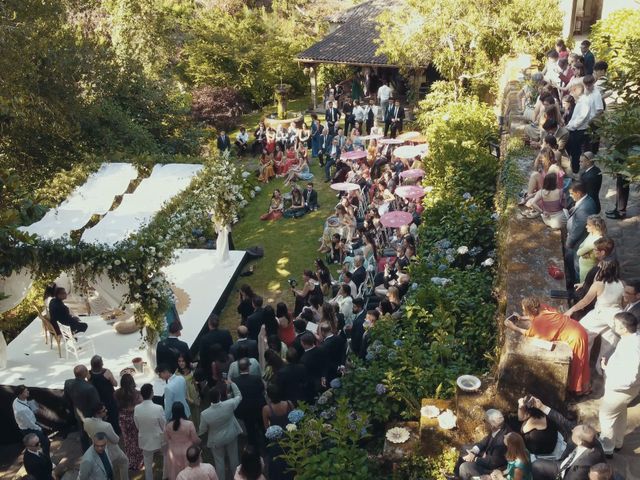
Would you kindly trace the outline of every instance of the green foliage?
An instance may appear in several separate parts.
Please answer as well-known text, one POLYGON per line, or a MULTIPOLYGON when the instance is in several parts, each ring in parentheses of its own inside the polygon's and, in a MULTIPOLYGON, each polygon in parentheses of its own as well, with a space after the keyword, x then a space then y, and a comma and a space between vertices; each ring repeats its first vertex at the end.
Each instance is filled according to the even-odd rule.
POLYGON ((464 77, 471 78, 478 84, 492 85, 499 60, 502 56, 510 53, 521 52, 536 54, 549 50, 560 33, 562 16, 556 0, 544 0, 537 2, 526 0, 481 0, 477 1, 441 0, 426 2, 419 0, 410 0, 401 9, 383 13, 379 18, 380 32, 380 51, 388 56, 392 62, 408 68, 433 64, 445 79, 456 82, 456 88, 462 86, 464 77))
POLYGON ((342 480, 368 480, 370 476, 366 451, 359 448, 358 443, 366 435, 367 417, 352 411, 346 400, 341 400, 330 410, 326 411, 319 417, 308 414, 293 428, 286 429, 283 438, 277 441, 284 451, 282 456, 293 471, 297 480, 337 479, 342 480))
POLYGON ((394 470, 392 480, 427 480, 438 479, 442 477, 441 471, 452 472, 458 457, 459 453, 456 449, 451 448, 444 451, 439 455, 430 457, 425 457, 417 453, 411 455, 402 459, 394 470))
POLYGON ((615 91, 618 98, 618 104, 607 109, 599 124, 599 132, 607 141, 608 148, 599 155, 607 170, 623 174, 634 183, 640 180, 640 121, 640 30, 637 25, 640 20, 640 11, 631 9, 622 9, 595 24, 591 36, 593 44, 592 46, 599 59, 607 61, 609 66, 608 75, 608 87, 615 91))

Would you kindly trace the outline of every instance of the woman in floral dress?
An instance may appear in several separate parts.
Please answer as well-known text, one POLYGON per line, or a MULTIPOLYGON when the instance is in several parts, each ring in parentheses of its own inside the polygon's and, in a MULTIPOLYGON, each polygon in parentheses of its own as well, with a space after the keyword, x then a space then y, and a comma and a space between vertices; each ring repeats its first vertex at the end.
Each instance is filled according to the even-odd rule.
POLYGON ((114 392, 119 411, 119 421, 122 433, 123 445, 123 449, 129 461, 129 470, 141 470, 143 462, 143 456, 142 451, 138 445, 138 430, 134 422, 134 407, 143 401, 139 392, 136 388, 135 382, 131 374, 125 373, 122 377, 120 383, 120 388, 114 392))

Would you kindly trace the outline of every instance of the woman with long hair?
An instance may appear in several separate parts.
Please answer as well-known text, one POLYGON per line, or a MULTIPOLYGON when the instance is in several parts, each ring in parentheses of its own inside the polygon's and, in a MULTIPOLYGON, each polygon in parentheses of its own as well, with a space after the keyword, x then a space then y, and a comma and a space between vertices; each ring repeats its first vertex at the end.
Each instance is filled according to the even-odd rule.
POLYGON ((535 455, 551 455, 554 451, 558 442, 558 426, 551 420, 539 409, 532 406, 530 396, 518 399, 518 420, 521 424, 519 431, 523 438, 526 447, 529 452, 535 455))
POLYGON ((251 287, 247 284, 242 284, 238 290, 240 302, 237 308, 237 312, 241 317, 241 323, 244 324, 246 323, 248 316, 254 313, 255 309, 253 306, 253 299, 255 296, 255 294, 251 287))
POLYGON ((241 456, 240 465, 238 466, 234 475, 234 480, 266 480, 263 474, 264 464, 260 456, 252 446, 246 446, 241 456))
MULTIPOLYGON (((600 352, 597 358, 608 357, 615 347, 619 339, 611 327, 611 318, 622 309, 624 286, 620 278, 619 264, 617 260, 601 260, 600 268, 591 287, 584 297, 564 314, 569 316, 589 305, 595 299, 595 307, 582 318, 580 322, 588 333, 588 344, 590 352, 596 336, 601 336, 601 343, 600 352)), ((600 362, 596 362, 596 368, 599 373, 602 371, 600 362)))
POLYGON ((259 355, 258 357, 261 369, 264 371, 266 365, 264 357, 265 350, 269 349, 267 339, 274 335, 277 339, 278 331, 278 323, 274 309, 271 305, 264 306, 263 317, 264 322, 260 329, 258 336, 258 351, 259 355))
POLYGON ((141 470, 143 462, 143 453, 138 444, 138 430, 134 421, 134 407, 142 402, 142 398, 140 392, 136 389, 136 385, 133 377, 129 372, 122 375, 120 382, 120 388, 116 390, 114 394, 119 413, 119 422, 122 433, 123 449, 129 461, 129 470, 141 470))
POLYGON ((291 192, 291 205, 288 209, 284 211, 283 216, 286 218, 298 218, 304 216, 306 212, 302 195, 300 189, 294 188, 291 192))
POLYGON ((505 477, 499 470, 492 472, 491 476, 491 480, 532 480, 532 470, 529 452, 527 450, 522 436, 514 432, 504 435, 504 443, 507 448, 506 458, 508 463, 505 477))
POLYGON ((314 295, 323 296, 320 288, 320 284, 313 272, 309 270, 304 270, 302 275, 303 279, 303 284, 302 289, 297 289, 292 286, 292 292, 295 296, 295 303, 294 316, 297 316, 302 311, 303 307, 309 304, 310 297, 314 295))
POLYGON ((285 302, 279 302, 276 307, 276 318, 278 322, 278 335, 281 341, 285 343, 289 347, 295 339, 295 331, 293 325, 293 318, 285 302))
POLYGON ((167 444, 167 450, 165 456, 167 478, 170 480, 175 480, 177 476, 187 465, 186 451, 192 445, 199 445, 201 441, 197 434, 193 422, 189 421, 186 416, 184 406, 181 402, 173 402, 172 409, 171 421, 166 424, 165 431, 165 437, 167 444))
POLYGON ((314 262, 316 269, 316 274, 319 280, 321 289, 324 296, 328 296, 331 294, 332 286, 332 279, 331 274, 328 268, 325 264, 322 259, 316 258, 314 262))
POLYGON ((200 394, 194 378, 194 371, 183 354, 179 354, 177 361, 178 363, 176 374, 184 377, 187 389, 187 400, 191 413, 191 418, 195 425, 199 425, 200 415, 200 394))
POLYGON ((607 234, 607 228, 605 220, 598 215, 592 215, 587 218, 586 229, 588 234, 584 241, 580 244, 576 253, 579 263, 579 279, 580 283, 584 283, 587 273, 597 264, 597 259, 595 253, 595 242, 607 234))
POLYGON ((562 189, 563 185, 564 172, 557 162, 555 153, 550 147, 543 147, 540 151, 534 162, 533 167, 534 170, 530 176, 526 196, 518 203, 521 205, 525 205, 527 201, 533 197, 536 192, 542 188, 544 178, 547 174, 552 173, 556 174, 557 188, 562 189))
MULTIPOLYGON (((289 422, 288 415, 294 408, 293 403, 284 398, 280 389, 275 383, 270 383, 267 388, 267 404, 262 409, 262 418, 265 429, 275 425, 279 426, 284 429, 289 422)), ((292 473, 286 473, 287 469, 287 464, 278 456, 283 453, 281 448, 276 441, 267 445, 267 453, 269 460, 269 480, 283 480, 292 478, 292 473)))
POLYGON ((275 177, 273 153, 267 153, 265 149, 260 157, 259 164, 259 181, 264 183, 268 183, 271 179, 275 177))
POLYGON ((260 220, 264 221, 280 219, 283 215, 284 207, 284 200, 279 189, 275 189, 273 193, 270 201, 269 208, 268 212, 260 217, 260 220))
MULTIPOLYGON (((549 227, 553 229, 561 229, 566 223, 567 219, 564 210, 564 198, 562 190, 557 187, 557 175, 553 172, 547 174, 544 178, 542 187, 526 204, 527 207, 531 208, 533 213, 537 214, 541 214, 543 222, 549 227)), ((528 215, 525 211, 524 215, 533 218, 533 215, 528 215)))

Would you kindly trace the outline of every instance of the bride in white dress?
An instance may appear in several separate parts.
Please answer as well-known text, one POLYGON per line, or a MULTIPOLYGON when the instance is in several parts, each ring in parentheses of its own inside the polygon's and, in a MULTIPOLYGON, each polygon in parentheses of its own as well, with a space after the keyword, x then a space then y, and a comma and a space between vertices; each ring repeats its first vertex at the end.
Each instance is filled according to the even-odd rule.
MULTIPOLYGON (((590 353, 595 339, 599 334, 602 340, 598 358, 609 356, 615 347, 619 338, 613 331, 613 316, 622 310, 622 303, 624 288, 619 276, 619 265, 617 261, 603 261, 594 282, 584 298, 565 313, 569 316, 587 306, 596 298, 595 308, 582 318, 580 323, 587 330, 590 353)), ((596 364, 598 372, 601 373, 599 360, 596 364)))

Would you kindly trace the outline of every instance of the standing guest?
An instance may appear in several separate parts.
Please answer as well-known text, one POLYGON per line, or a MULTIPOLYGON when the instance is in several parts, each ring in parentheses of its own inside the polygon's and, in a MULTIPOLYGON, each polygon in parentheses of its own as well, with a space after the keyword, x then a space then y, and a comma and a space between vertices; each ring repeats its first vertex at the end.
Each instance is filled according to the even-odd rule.
MULTIPOLYGON (((276 385, 269 385, 267 392, 269 403, 262 408, 262 414, 265 430, 272 426, 278 426, 284 430, 289 422, 288 416, 294 407, 292 402, 284 398, 276 385)), ((291 474, 287 474, 288 467, 285 461, 281 457, 283 450, 276 440, 275 442, 270 442, 267 446, 267 453, 269 460, 268 474, 270 480, 283 480, 291 478, 291 474)))
POLYGON ((563 39, 558 39, 555 44, 555 48, 559 55, 560 60, 561 59, 563 58, 567 59, 570 53, 566 46, 566 45, 563 39))
POLYGON ((106 451, 114 469, 114 478, 121 480, 128 480, 129 461, 125 453, 120 449, 119 445, 120 437, 115 432, 110 424, 106 420, 108 414, 108 410, 104 404, 98 404, 92 417, 86 418, 84 422, 84 429, 88 436, 93 439, 99 433, 103 433, 106 437, 107 442, 106 451))
POLYGON ((262 370, 259 362, 257 359, 248 357, 248 350, 246 345, 242 345, 237 349, 238 360, 234 361, 229 365, 228 374, 228 378, 235 381, 240 375, 239 365, 239 361, 246 358, 249 359, 250 371, 249 369, 250 374, 260 377, 262 377, 262 370))
MULTIPOLYGON (((134 407, 134 421, 135 425, 138 430, 138 444, 143 453, 144 466, 145 470, 145 480, 153 480, 153 459, 155 454, 159 453, 163 458, 165 451, 165 441, 164 432, 166 424, 165 416, 162 407, 153 402, 153 388, 151 384, 144 384, 140 390, 142 402, 134 407)), ((162 478, 166 478, 166 462, 163 461, 163 473, 162 478)))
POLYGON ((371 134, 371 132, 375 124, 378 109, 375 105, 373 98, 370 98, 368 105, 364 108, 365 130, 367 135, 371 134))
POLYGON ((295 297, 295 302, 294 315, 299 315, 304 307, 309 305, 311 296, 318 296, 322 299, 322 294, 319 282, 313 272, 309 270, 304 270, 302 276, 303 284, 302 289, 297 289, 291 284, 291 291, 295 297))
POLYGON ((248 316, 254 312, 254 308, 252 302, 253 298, 255 294, 250 286, 246 284, 242 284, 238 290, 240 302, 237 308, 237 312, 241 317, 241 324, 245 326, 248 316))
POLYGON ((189 421, 186 416, 183 404, 179 402, 175 402, 172 406, 171 420, 167 423, 164 431, 165 439, 167 446, 165 460, 167 464, 166 469, 166 477, 170 480, 175 480, 179 473, 185 468, 187 463, 186 452, 190 445, 199 445, 201 441, 197 434, 193 422, 189 421))
POLYGON ((339 375, 339 368, 345 364, 346 346, 346 340, 344 336, 340 334, 334 334, 330 324, 328 322, 324 322, 319 325, 320 335, 322 342, 319 348, 324 350, 326 361, 327 359, 326 376, 328 383, 339 375))
POLYGON ((231 143, 230 139, 224 130, 221 130, 217 138, 217 147, 221 154, 229 154, 231 147, 231 143))
MULTIPOLYGON (((600 352, 598 358, 602 356, 608 357, 613 350, 618 340, 618 336, 613 332, 613 318, 616 313, 621 310, 624 290, 624 286, 620 279, 619 272, 619 265, 617 261, 609 261, 603 260, 600 265, 600 269, 595 278, 594 282, 585 296, 564 314, 569 316, 587 306, 595 299, 595 307, 583 317, 580 323, 587 330, 589 342, 589 351, 591 352, 595 338, 601 336, 600 352)), ((596 369, 600 373, 600 364, 596 364, 596 369)))
POLYGON ((491 473, 494 469, 501 469, 507 466, 508 461, 506 457, 507 447, 505 444, 505 436, 511 431, 505 423, 503 414, 499 411, 494 409, 490 409, 485 412, 485 427, 489 434, 478 443, 469 448, 465 448, 467 454, 461 454, 457 462, 453 473, 462 480, 470 480, 475 477, 491 473))
POLYGON ((209 331, 201 337, 199 348, 199 368, 202 368, 206 373, 209 380, 211 377, 211 364, 213 360, 211 356, 211 347, 217 343, 222 348, 224 352, 228 354, 233 341, 230 333, 228 330, 219 328, 219 318, 215 313, 211 313, 207 320, 207 324, 209 331))
POLYGON ((325 113, 325 120, 327 124, 328 130, 328 135, 335 135, 335 125, 339 120, 341 115, 338 109, 334 107, 333 101, 329 101, 327 109, 325 113))
POLYGON ((612 456, 614 451, 619 451, 622 447, 627 425, 627 408, 630 402, 636 398, 640 392, 640 335, 638 335, 638 319, 630 312, 619 312, 614 317, 614 326, 613 330, 620 338, 615 350, 607 361, 606 357, 601 357, 601 366, 605 376, 604 394, 601 401, 599 413, 600 429, 600 437, 604 452, 608 457, 612 456))
POLYGON ((373 309, 367 311, 364 324, 364 334, 363 332, 360 348, 360 358, 365 359, 367 358, 367 352, 370 339, 369 338, 371 329, 379 319, 381 315, 380 311, 377 309, 373 309))
POLYGON ((186 342, 179 340, 182 328, 180 322, 174 322, 169 325, 169 334, 167 338, 159 342, 156 349, 156 364, 160 365, 167 364, 174 372, 177 368, 178 364, 178 356, 182 355, 187 358, 189 363, 191 362, 191 358, 189 346, 186 342))
POLYGON ((293 324, 293 318, 287 306, 284 302, 279 302, 276 307, 276 316, 278 323, 278 335, 281 341, 288 347, 292 344, 295 338, 295 332, 293 324))
POLYGON ((254 155, 261 151, 265 148, 266 144, 266 140, 267 130, 264 121, 260 121, 257 129, 255 130, 254 135, 255 140, 253 144, 252 149, 254 155))
POLYGON ((186 456, 187 466, 177 475, 176 480, 219 480, 214 467, 208 463, 202 463, 201 448, 197 445, 191 445, 186 451, 186 456))
POLYGON ((606 235, 607 231, 606 222, 599 215, 592 215, 587 218, 586 228, 588 235, 580 245, 576 253, 578 257, 579 267, 579 275, 580 283, 584 282, 588 273, 595 266, 598 261, 596 251, 596 242, 601 238, 606 235))
POLYGON ((355 100, 354 104, 353 115, 355 123, 356 123, 360 125, 364 125, 365 119, 365 110, 361 105, 359 100, 355 100))
POLYGON ((333 140, 333 136, 329 135, 329 131, 328 126, 322 129, 320 136, 318 146, 319 148, 318 153, 318 157, 320 166, 324 166, 327 158, 330 154, 331 149, 333 140))
POLYGON ((584 152, 580 158, 580 165, 581 169, 580 176, 580 182, 584 184, 587 194, 594 200, 596 207, 596 213, 600 213, 601 208, 599 194, 602 183, 602 174, 600 168, 595 165, 594 154, 591 152, 584 152))
POLYGON ((231 398, 221 402, 219 390, 213 388, 210 392, 211 405, 202 412, 198 435, 201 436, 207 433, 207 445, 213 454, 217 475, 220 480, 226 480, 227 463, 224 457, 228 457, 230 470, 234 471, 238 464, 238 437, 242 432, 241 426, 233 413, 242 400, 242 395, 236 384, 229 380, 224 381, 231 388, 231 398))
POLYGON ((576 103, 574 97, 570 95, 566 95, 562 98, 563 116, 563 122, 565 126, 569 124, 571 119, 572 118, 576 103))
POLYGON ((89 382, 97 389, 101 402, 106 406, 108 413, 107 420, 113 427, 116 434, 120 435, 121 431, 119 421, 118 407, 115 398, 114 393, 117 386, 117 381, 109 369, 104 369, 102 357, 95 355, 91 359, 91 369, 89 375, 89 382))
POLYGON ((248 330, 246 326, 240 325, 237 330, 238 340, 231 346, 230 352, 234 359, 239 359, 240 349, 241 346, 245 346, 247 352, 247 356, 251 358, 258 359, 258 347, 257 340, 255 340, 248 338, 248 330))
POLYGON ((321 142, 322 126, 315 113, 311 115, 312 120, 310 136, 311 134, 311 152, 312 158, 316 158, 318 156, 321 146, 321 142))
POLYGON ((186 451, 186 457, 188 464, 186 468, 179 473, 176 480, 218 480, 218 477, 213 466, 207 463, 202 463, 201 452, 201 448, 196 445, 191 445, 186 451))
POLYGON ((264 395, 264 384, 260 376, 250 374, 250 362, 248 358, 243 358, 238 361, 239 376, 234 380, 241 393, 242 399, 236 409, 235 413, 236 417, 244 423, 248 443, 256 448, 260 447, 260 440, 263 434, 261 415, 262 408, 265 404, 264 395))
POLYGON ((565 127, 569 132, 569 137, 566 148, 571 160, 571 167, 574 174, 577 174, 579 170, 579 162, 583 147, 585 134, 591 119, 591 104, 589 98, 584 92, 585 86, 581 83, 577 83, 571 89, 571 95, 576 101, 574 110, 570 120, 565 127))
POLYGON ((337 136, 332 138, 331 143, 329 147, 326 152, 326 156, 324 159, 325 183, 330 182, 331 180, 331 167, 336 164, 340 157, 341 149, 339 145, 340 140, 337 136))
POLYGON ((344 129, 345 135, 349 135, 348 134, 350 130, 354 125, 353 112, 353 105, 351 104, 351 100, 347 97, 344 101, 342 105, 342 114, 344 117, 344 129))
POLYGON ((88 325, 78 319, 78 317, 71 315, 69 308, 63 302, 67 297, 67 293, 65 289, 59 286, 55 291, 55 297, 49 301, 49 312, 51 322, 57 334, 61 334, 58 324, 62 324, 68 326, 74 334, 79 333, 86 332, 88 325))
POLYGON ((583 40, 580 45, 580 50, 583 58, 583 62, 586 75, 592 75, 594 71, 595 62, 595 58, 594 54, 590 51, 590 47, 591 43, 589 40, 583 40))
POLYGON ((366 311, 364 308, 364 301, 361 297, 357 297, 352 301, 353 321, 350 330, 350 350, 359 355, 361 345, 364 332, 364 324, 366 316, 366 311))
MULTIPOLYGON (((240 463, 237 468, 234 475, 234 480, 267 480, 263 474, 264 464, 259 454, 255 449, 249 446, 243 451, 240 463)), ((270 480, 278 480, 274 478, 270 476, 270 480)))
POLYGON ((238 155, 240 156, 244 155, 247 151, 248 147, 249 135, 244 126, 241 126, 239 132, 236 136, 235 144, 238 150, 238 155))
MULTIPOLYGON (((178 358, 178 367, 176 371, 177 375, 184 377, 187 387, 187 400, 191 413, 191 419, 195 425, 199 425, 200 401, 200 394, 198 385, 194 377, 194 372, 190 364, 182 354, 178 358)), ((224 353, 220 347, 220 351, 224 356, 224 353)))
POLYGON ((141 470, 143 463, 143 455, 138 443, 139 432, 134 420, 134 410, 136 406, 142 403, 142 397, 136 388, 135 382, 131 374, 125 372, 120 381, 120 387, 115 393, 115 398, 118 406, 119 414, 119 420, 123 441, 123 450, 128 459, 131 470, 141 470))
POLYGON ((385 136, 387 136, 387 132, 390 126, 391 138, 395 138, 397 134, 402 132, 403 128, 403 122, 405 117, 405 113, 404 109, 400 104, 400 100, 396 99, 394 102, 393 106, 390 105, 387 111, 387 117, 385 121, 385 136))
POLYGON ((325 351, 317 347, 315 336, 310 332, 305 332, 301 338, 301 342, 304 352, 301 359, 301 363, 306 367, 311 388, 314 397, 322 388, 326 387, 326 382, 328 367, 327 359, 325 351))
POLYGON ((84 451, 90 446, 91 441, 84 432, 83 425, 84 419, 91 416, 100 402, 99 394, 95 387, 87 381, 88 371, 84 365, 77 365, 74 369, 74 379, 66 380, 64 386, 64 397, 71 406, 81 433, 81 444, 84 451))
POLYGON ((252 303, 254 310, 252 314, 248 316, 246 324, 248 331, 248 338, 252 339, 257 341, 259 333, 261 328, 264 323, 264 316, 263 299, 260 295, 255 295, 252 299, 252 303))
POLYGON ((48 457, 50 453, 50 442, 48 437, 44 432, 41 426, 37 422, 36 413, 41 409, 35 400, 29 400, 30 393, 28 389, 25 385, 21 385, 15 388, 16 397, 12 405, 15 420, 19 430, 23 437, 30 434, 35 434, 38 438, 44 454, 48 457))
POLYGON ((308 376, 306 367, 301 363, 299 363, 299 356, 295 347, 290 347, 287 351, 286 359, 287 363, 278 371, 275 382, 278 387, 279 392, 282 398, 296 404, 300 401, 308 401, 312 400, 308 394, 309 390, 308 385, 308 376))
POLYGON ((107 452, 107 448, 108 440, 106 434, 102 432, 97 432, 93 438, 93 446, 87 449, 81 459, 80 468, 78 475, 77 480, 112 480, 115 478, 114 473, 114 467, 110 458, 107 452))
POLYGON ((567 234, 565 242, 565 266, 567 289, 573 289, 574 285, 578 280, 578 265, 576 251, 587 235, 586 227, 588 216, 596 214, 596 203, 587 195, 585 186, 579 182, 573 182, 569 189, 569 193, 575 204, 569 211, 569 216, 567 222, 567 234))
POLYGON ((387 110, 389 104, 389 100, 391 96, 391 89, 388 85, 388 81, 383 81, 383 84, 378 88, 377 95, 378 102, 381 110, 384 114, 387 110))
POLYGON ((317 210, 319 206, 318 203, 318 198, 317 191, 314 190, 314 186, 312 182, 309 182, 306 189, 302 192, 304 202, 305 210, 308 212, 317 210))
POLYGON ((578 322, 570 318, 570 313, 563 314, 543 304, 536 297, 529 297, 522 300, 523 315, 516 315, 517 320, 530 320, 530 325, 528 329, 521 328, 509 319, 505 320, 505 326, 511 330, 524 336, 538 338, 548 341, 561 341, 567 343, 571 348, 573 352, 570 368, 568 390, 582 396, 590 392, 590 380, 588 336, 584 327, 578 322))
POLYGON ((624 312, 628 312, 634 315, 640 323, 640 280, 633 281, 625 282, 624 293, 623 292, 624 304, 624 312))
MULTIPOLYGON (((53 464, 48 452, 45 452, 41 445, 41 441, 36 433, 28 433, 23 439, 23 443, 25 447, 25 451, 23 457, 24 468, 29 476, 23 478, 32 478, 38 480, 53 480, 54 478, 52 474, 53 464)), ((62 475, 56 475, 56 478, 60 478, 62 475)))
POLYGON ((175 370, 173 370, 167 365, 159 365, 156 370, 158 377, 166 382, 164 393, 164 407, 165 417, 167 421, 171 418, 173 402, 179 402, 183 404, 188 418, 191 415, 189 406, 187 400, 187 391, 186 382, 184 378, 175 374, 175 370))

